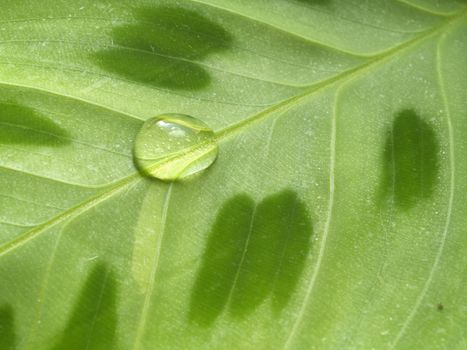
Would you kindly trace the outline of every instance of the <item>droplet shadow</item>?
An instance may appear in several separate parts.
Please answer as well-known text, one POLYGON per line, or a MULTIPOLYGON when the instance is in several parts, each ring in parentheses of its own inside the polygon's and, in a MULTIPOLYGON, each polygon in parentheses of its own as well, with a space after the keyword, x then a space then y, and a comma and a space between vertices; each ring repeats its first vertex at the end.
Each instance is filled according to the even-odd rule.
POLYGON ((383 159, 383 172, 379 199, 381 204, 385 205, 392 204, 397 208, 405 211, 413 207, 422 200, 431 197, 435 188, 439 171, 439 143, 432 127, 413 110, 407 109, 398 113, 387 133, 383 159))
POLYGON ((61 146, 69 144, 71 142, 69 133, 49 118, 41 113, 29 107, 14 103, 5 103, 0 102, 0 144, 14 144, 32 145, 53 146, 61 146))
POLYGON ((66 327, 61 334, 60 339, 53 349, 56 350, 61 350, 65 349, 70 350, 93 349, 97 350, 112 349, 116 349, 116 340, 117 314, 116 310, 117 284, 114 274, 108 265, 101 263, 96 263, 92 268, 82 289, 79 297, 74 307, 66 327))
POLYGON ((200 270, 195 283, 192 295, 189 316, 190 321, 206 327, 211 325, 225 310, 233 320, 241 320, 249 315, 266 300, 270 300, 273 313, 277 315, 283 310, 290 300, 296 288, 311 247, 312 224, 306 206, 298 197, 296 193, 289 189, 268 197, 256 205, 250 196, 244 194, 238 195, 227 201, 220 210, 210 233, 200 270))
POLYGON ((145 7, 134 10, 134 15, 138 23, 117 26, 112 31, 112 35, 114 47, 102 50, 92 55, 93 59, 98 66, 110 72, 118 75, 126 79, 157 87, 178 90, 199 90, 210 84, 210 74, 198 63, 212 53, 222 52, 231 46, 232 39, 229 33, 219 25, 199 13, 178 7, 170 6, 159 7, 145 7))

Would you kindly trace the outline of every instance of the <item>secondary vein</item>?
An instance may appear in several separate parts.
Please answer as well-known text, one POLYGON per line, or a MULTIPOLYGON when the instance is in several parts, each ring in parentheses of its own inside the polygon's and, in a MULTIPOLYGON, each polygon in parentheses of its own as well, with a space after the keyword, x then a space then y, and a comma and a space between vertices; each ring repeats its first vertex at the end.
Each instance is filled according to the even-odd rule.
POLYGON ((454 139, 454 135, 449 106, 441 70, 441 58, 440 47, 444 37, 438 42, 437 51, 437 68, 438 82, 445 108, 446 118, 446 126, 448 131, 449 149, 450 177, 450 186, 448 204, 445 223, 441 236, 441 241, 431 268, 426 281, 421 291, 418 296, 414 305, 391 345, 389 349, 394 349, 401 339, 420 308, 421 304, 427 293, 429 288, 433 281, 434 276, 439 266, 442 254, 443 254, 451 221, 453 204, 455 189, 455 160, 454 139))
MULTIPOLYGON (((337 112, 334 108, 331 124, 330 156, 329 165, 329 196, 327 213, 325 225, 316 263, 312 273, 308 287, 297 317, 287 338, 284 349, 289 349, 296 335, 303 320, 304 315, 317 279, 323 259, 328 236, 329 234, 332 217, 334 206, 335 175, 336 140, 336 116, 337 112)), ((336 94, 336 102, 338 97, 336 94)))

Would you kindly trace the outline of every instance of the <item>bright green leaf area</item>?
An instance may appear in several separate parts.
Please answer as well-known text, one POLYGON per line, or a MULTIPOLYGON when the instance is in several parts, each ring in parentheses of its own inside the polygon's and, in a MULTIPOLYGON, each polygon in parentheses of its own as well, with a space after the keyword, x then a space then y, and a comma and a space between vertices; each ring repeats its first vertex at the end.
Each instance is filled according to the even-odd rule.
POLYGON ((0 349, 43 350, 104 349, 467 349, 467 37, 467 2, 460 0, 106 0, 58 1, 2 0, 0 15, 0 349), (174 182, 159 181, 140 174, 133 159, 135 137, 146 119, 165 113, 189 114, 213 128, 219 147, 218 160, 205 171, 174 182))

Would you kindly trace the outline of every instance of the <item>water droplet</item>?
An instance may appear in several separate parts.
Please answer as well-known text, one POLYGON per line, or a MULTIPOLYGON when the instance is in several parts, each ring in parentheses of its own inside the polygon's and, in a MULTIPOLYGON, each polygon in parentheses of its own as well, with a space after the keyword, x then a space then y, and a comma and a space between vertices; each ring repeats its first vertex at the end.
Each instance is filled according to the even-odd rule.
POLYGON ((218 146, 214 132, 202 121, 187 115, 177 114, 164 114, 149 119, 144 123, 136 138, 134 149, 135 162, 140 171, 152 177, 164 180, 175 180, 201 171, 212 165, 218 155, 218 146))

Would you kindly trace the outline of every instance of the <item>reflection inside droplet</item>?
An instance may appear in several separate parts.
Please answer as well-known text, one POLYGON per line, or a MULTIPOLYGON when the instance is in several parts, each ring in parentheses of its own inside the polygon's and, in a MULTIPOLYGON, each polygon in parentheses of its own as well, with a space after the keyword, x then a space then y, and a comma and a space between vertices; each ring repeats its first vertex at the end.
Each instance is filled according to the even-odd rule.
POLYGON ((164 180, 173 180, 185 177, 201 171, 212 165, 218 155, 218 146, 214 132, 202 121, 190 116, 179 114, 163 114, 149 119, 144 123, 135 140, 134 152, 135 162, 140 171, 149 176, 164 180))

